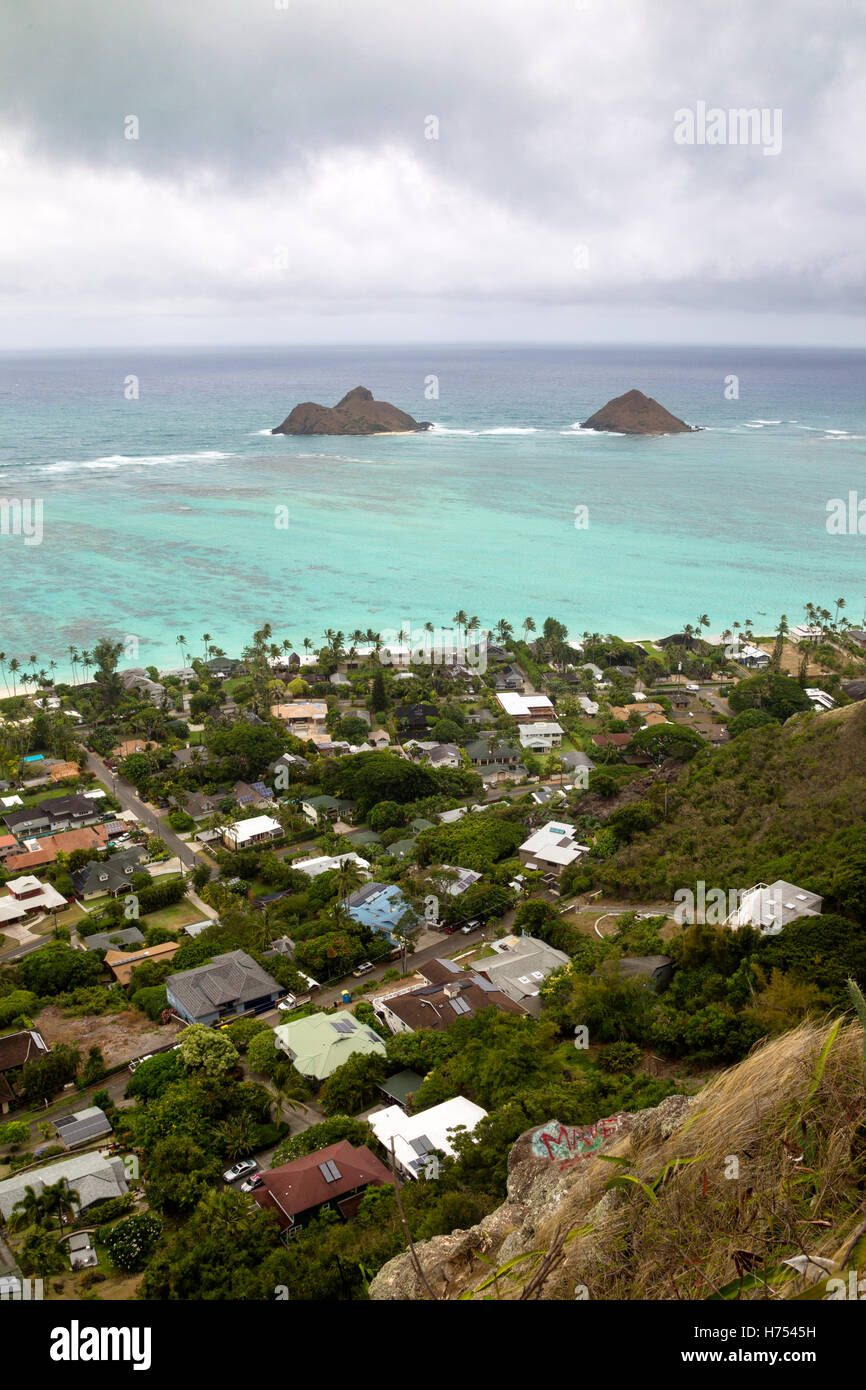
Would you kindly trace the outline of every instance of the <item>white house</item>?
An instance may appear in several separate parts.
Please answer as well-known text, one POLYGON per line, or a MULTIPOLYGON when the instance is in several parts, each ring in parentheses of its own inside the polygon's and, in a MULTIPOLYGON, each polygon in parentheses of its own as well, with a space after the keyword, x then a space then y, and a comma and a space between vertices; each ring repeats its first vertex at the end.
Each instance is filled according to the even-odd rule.
POLYGON ((338 869, 343 863, 350 862, 354 864, 362 871, 369 871, 371 864, 354 852, 348 852, 337 856, 321 856, 304 860, 294 861, 291 866, 313 878, 332 869, 338 869))
POLYGON ((812 702, 814 709, 818 712, 832 710, 835 706, 835 699, 824 691, 818 688, 805 688, 804 693, 812 702))
POLYGON ((590 699, 587 695, 578 695, 577 701, 584 713, 589 716, 594 716, 598 714, 599 710, 599 702, 590 699))
MULTIPOLYGON (((463 1096, 457 1096, 412 1116, 408 1116, 400 1106, 394 1105, 374 1112, 368 1116, 368 1121, 379 1142, 390 1157, 392 1138, 395 1163, 403 1176, 413 1179, 423 1176, 431 1163, 428 1155, 435 1150, 447 1156, 456 1156, 451 1140, 456 1130, 472 1133, 488 1112, 463 1096)), ((430 1175, 435 1176, 435 1164, 430 1175)))
POLYGON ((816 916, 821 914, 823 899, 818 895, 782 880, 778 880, 770 885, 760 883, 740 895, 739 907, 726 919, 726 924, 733 929, 748 925, 758 928, 763 935, 776 935, 787 925, 803 916, 816 916))
POLYGON ((529 869, 543 869, 559 875, 562 870, 589 852, 589 848, 576 841, 577 830, 573 825, 562 822, 549 822, 530 836, 519 848, 518 852, 522 864, 529 869))
POLYGON ((523 724, 519 730, 519 739, 521 746, 534 752, 546 752, 561 745, 563 734, 563 730, 557 722, 533 722, 523 724))
POLYGON ((533 721, 549 719, 554 715, 554 706, 548 696, 534 694, 530 695, 520 695, 513 692, 502 692, 496 694, 496 698, 504 712, 519 722, 527 723, 533 721))
POLYGON ((225 828, 223 832, 223 839, 227 848, 237 850, 279 839, 284 833, 279 821, 267 815, 263 815, 236 822, 225 828))

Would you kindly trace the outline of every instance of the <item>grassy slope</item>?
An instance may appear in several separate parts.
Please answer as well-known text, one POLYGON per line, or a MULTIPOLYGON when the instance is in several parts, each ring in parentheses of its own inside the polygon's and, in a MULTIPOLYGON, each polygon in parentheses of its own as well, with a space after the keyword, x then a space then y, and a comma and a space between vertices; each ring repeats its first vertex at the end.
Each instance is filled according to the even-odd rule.
POLYGON ((665 895, 702 878, 708 886, 744 888, 759 880, 783 878, 827 894, 835 872, 856 844, 866 848, 866 701, 820 716, 806 715, 783 727, 773 726, 748 733, 692 763, 684 771, 670 804, 668 819, 635 840, 599 868, 596 882, 613 891, 665 895))

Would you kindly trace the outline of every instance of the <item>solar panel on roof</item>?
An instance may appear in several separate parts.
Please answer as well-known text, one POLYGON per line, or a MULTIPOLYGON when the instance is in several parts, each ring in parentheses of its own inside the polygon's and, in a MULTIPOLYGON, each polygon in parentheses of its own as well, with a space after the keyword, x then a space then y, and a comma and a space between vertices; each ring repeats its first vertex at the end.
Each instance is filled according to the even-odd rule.
POLYGON ((354 1031, 353 1024, 347 1019, 341 1019, 339 1020, 329 1020, 331 1027, 337 1032, 341 1034, 350 1034, 354 1031))
POLYGON ((427 1153, 431 1151, 432 1147, 431 1141, 425 1134, 409 1140, 411 1146, 419 1157, 423 1157, 427 1153))

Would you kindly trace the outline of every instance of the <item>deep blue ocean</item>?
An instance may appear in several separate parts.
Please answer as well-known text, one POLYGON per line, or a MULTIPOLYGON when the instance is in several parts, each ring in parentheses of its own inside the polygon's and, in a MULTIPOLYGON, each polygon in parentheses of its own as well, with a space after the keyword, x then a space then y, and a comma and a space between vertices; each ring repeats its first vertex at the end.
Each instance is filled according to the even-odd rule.
POLYGON ((100 634, 138 637, 140 665, 178 663, 177 634, 198 654, 203 632, 231 655, 267 620, 277 641, 319 643, 325 628, 391 630, 447 625, 460 607, 488 624, 557 615, 575 636, 587 629, 634 637, 663 635, 706 613, 713 633, 750 616, 759 631, 770 631, 783 611, 795 623, 809 600, 831 609, 844 596, 849 618, 860 622, 866 602, 866 535, 827 533, 827 501, 866 493, 866 352, 760 348, 416 347, 122 350, 0 355, 0 498, 42 501, 43 542, 26 546, 22 535, 0 534, 0 650, 65 667, 68 646, 89 647, 100 634), (436 427, 423 435, 291 439, 266 433, 300 400, 332 404, 358 384, 436 427), (575 424, 630 387, 638 387, 703 432, 662 438, 627 438, 579 431, 575 424), (726 378, 738 377, 738 399, 726 399, 726 378), (579 506, 589 509, 586 529, 575 526, 579 506), (127 399, 131 376, 138 378, 138 399, 127 399))

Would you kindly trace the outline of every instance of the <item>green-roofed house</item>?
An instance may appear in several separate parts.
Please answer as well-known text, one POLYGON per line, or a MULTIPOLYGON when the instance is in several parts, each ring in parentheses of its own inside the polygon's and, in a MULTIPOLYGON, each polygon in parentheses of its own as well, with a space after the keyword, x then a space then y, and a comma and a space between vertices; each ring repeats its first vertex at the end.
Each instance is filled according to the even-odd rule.
POLYGON ((385 853, 402 860, 413 853, 415 842, 415 836, 396 841, 386 847, 385 853))
POLYGON ((410 823, 410 827, 413 832, 417 834, 424 830, 434 828, 434 823, 423 817, 415 817, 410 823))
POLYGON ((336 819, 339 812, 339 804, 336 798, 323 794, 323 795, 308 797, 301 802, 301 810, 306 819, 313 825, 317 826, 322 822, 336 819))
POLYGON ((381 836, 369 829, 359 829, 347 832, 344 838, 350 842, 353 846, 364 846, 381 845, 382 841, 381 836))
POLYGON ((387 1055, 382 1038, 367 1025, 363 1024, 350 1013, 341 1012, 331 1015, 316 1013, 279 1026, 274 1030, 278 1045, 302 1075, 316 1082, 325 1081, 333 1072, 353 1055, 387 1055))
POLYGON ((378 1088, 391 1103, 398 1105, 408 1113, 408 1106, 412 1095, 419 1089, 423 1082, 423 1077, 412 1070, 403 1070, 388 1077, 380 1083, 378 1088))

